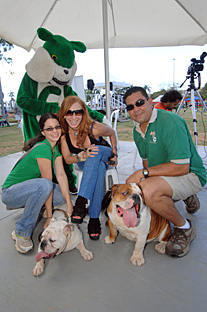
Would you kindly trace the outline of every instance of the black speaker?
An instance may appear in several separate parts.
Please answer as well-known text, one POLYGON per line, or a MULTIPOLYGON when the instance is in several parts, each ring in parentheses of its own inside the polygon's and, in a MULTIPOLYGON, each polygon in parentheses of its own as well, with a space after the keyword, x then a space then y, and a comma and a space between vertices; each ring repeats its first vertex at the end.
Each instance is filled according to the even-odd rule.
POLYGON ((110 82, 110 91, 114 90, 113 89, 113 84, 114 83, 110 82))
POLYGON ((87 82, 87 88, 92 91, 94 87, 94 85, 95 85, 93 80, 92 79, 88 79, 87 82))

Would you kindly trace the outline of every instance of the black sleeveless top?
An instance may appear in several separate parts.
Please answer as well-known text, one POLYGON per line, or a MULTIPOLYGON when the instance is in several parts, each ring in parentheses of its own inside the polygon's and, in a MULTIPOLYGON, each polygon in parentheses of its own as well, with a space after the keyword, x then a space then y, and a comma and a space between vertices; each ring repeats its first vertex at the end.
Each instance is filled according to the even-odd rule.
MULTIPOLYGON (((98 137, 100 138, 96 139, 93 137, 92 132, 93 126, 95 122, 93 122, 91 126, 91 134, 88 134, 88 136, 90 140, 91 144, 99 145, 103 145, 110 147, 110 146, 107 141, 102 138, 103 137, 98 137), (104 145, 103 143, 103 141, 105 141, 104 145)), ((84 149, 75 147, 76 146, 73 146, 70 138, 69 133, 66 133, 65 136, 67 144, 69 149, 72 154, 77 154, 81 152, 82 151, 84 151, 84 149)))

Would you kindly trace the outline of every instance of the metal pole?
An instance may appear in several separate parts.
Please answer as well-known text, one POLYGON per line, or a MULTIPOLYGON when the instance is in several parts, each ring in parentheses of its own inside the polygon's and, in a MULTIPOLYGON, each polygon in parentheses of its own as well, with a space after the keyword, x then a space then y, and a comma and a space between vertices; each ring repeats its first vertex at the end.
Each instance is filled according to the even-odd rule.
POLYGON ((175 87, 175 59, 173 59, 173 90, 175 87))
POLYGON ((197 150, 198 150, 198 146, 197 137, 198 136, 197 129, 197 121, 196 117, 195 102, 195 97, 194 99, 195 94, 195 90, 193 89, 191 89, 191 96, 190 100, 192 113, 194 126, 194 131, 195 145, 197 150))
POLYGON ((107 5, 107 0, 102 0, 102 4, 103 20, 103 35, 104 53, 104 57, 105 75, 105 82, 106 100, 106 116, 108 120, 110 120, 111 112, 110 105, 111 103, 109 90, 109 64, 108 45, 108 24, 107 5))

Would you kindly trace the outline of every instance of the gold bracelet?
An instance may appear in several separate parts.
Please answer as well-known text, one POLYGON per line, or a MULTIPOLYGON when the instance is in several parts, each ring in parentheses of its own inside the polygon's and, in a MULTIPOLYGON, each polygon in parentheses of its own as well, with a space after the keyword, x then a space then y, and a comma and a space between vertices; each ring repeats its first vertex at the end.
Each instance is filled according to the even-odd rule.
POLYGON ((112 146, 112 150, 114 147, 117 151, 117 147, 116 146, 112 146))

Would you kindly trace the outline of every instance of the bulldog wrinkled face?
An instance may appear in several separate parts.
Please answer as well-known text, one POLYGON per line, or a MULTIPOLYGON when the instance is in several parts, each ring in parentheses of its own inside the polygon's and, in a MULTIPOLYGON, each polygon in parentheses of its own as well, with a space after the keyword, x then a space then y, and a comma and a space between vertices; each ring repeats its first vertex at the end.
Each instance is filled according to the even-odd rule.
POLYGON ((139 216, 140 217, 139 213, 141 200, 140 195, 141 197, 141 191, 139 187, 135 184, 122 184, 124 185, 120 185, 112 187, 112 199, 113 201, 116 205, 116 210, 119 217, 123 218, 123 221, 126 226, 130 228, 131 227, 135 227, 137 224, 139 216))
POLYGON ((48 253, 52 253, 58 249, 61 249, 64 245, 66 241, 67 238, 68 240, 68 235, 70 234, 70 230, 64 222, 64 223, 58 226, 53 227, 52 223, 45 229, 43 233, 42 233, 40 246, 41 250, 42 250, 48 253))
POLYGON ((50 82, 52 85, 57 86, 71 85, 73 78, 75 74, 76 70, 77 67, 75 61, 74 64, 71 68, 65 68, 55 63, 54 64, 54 74, 52 79, 50 82))

